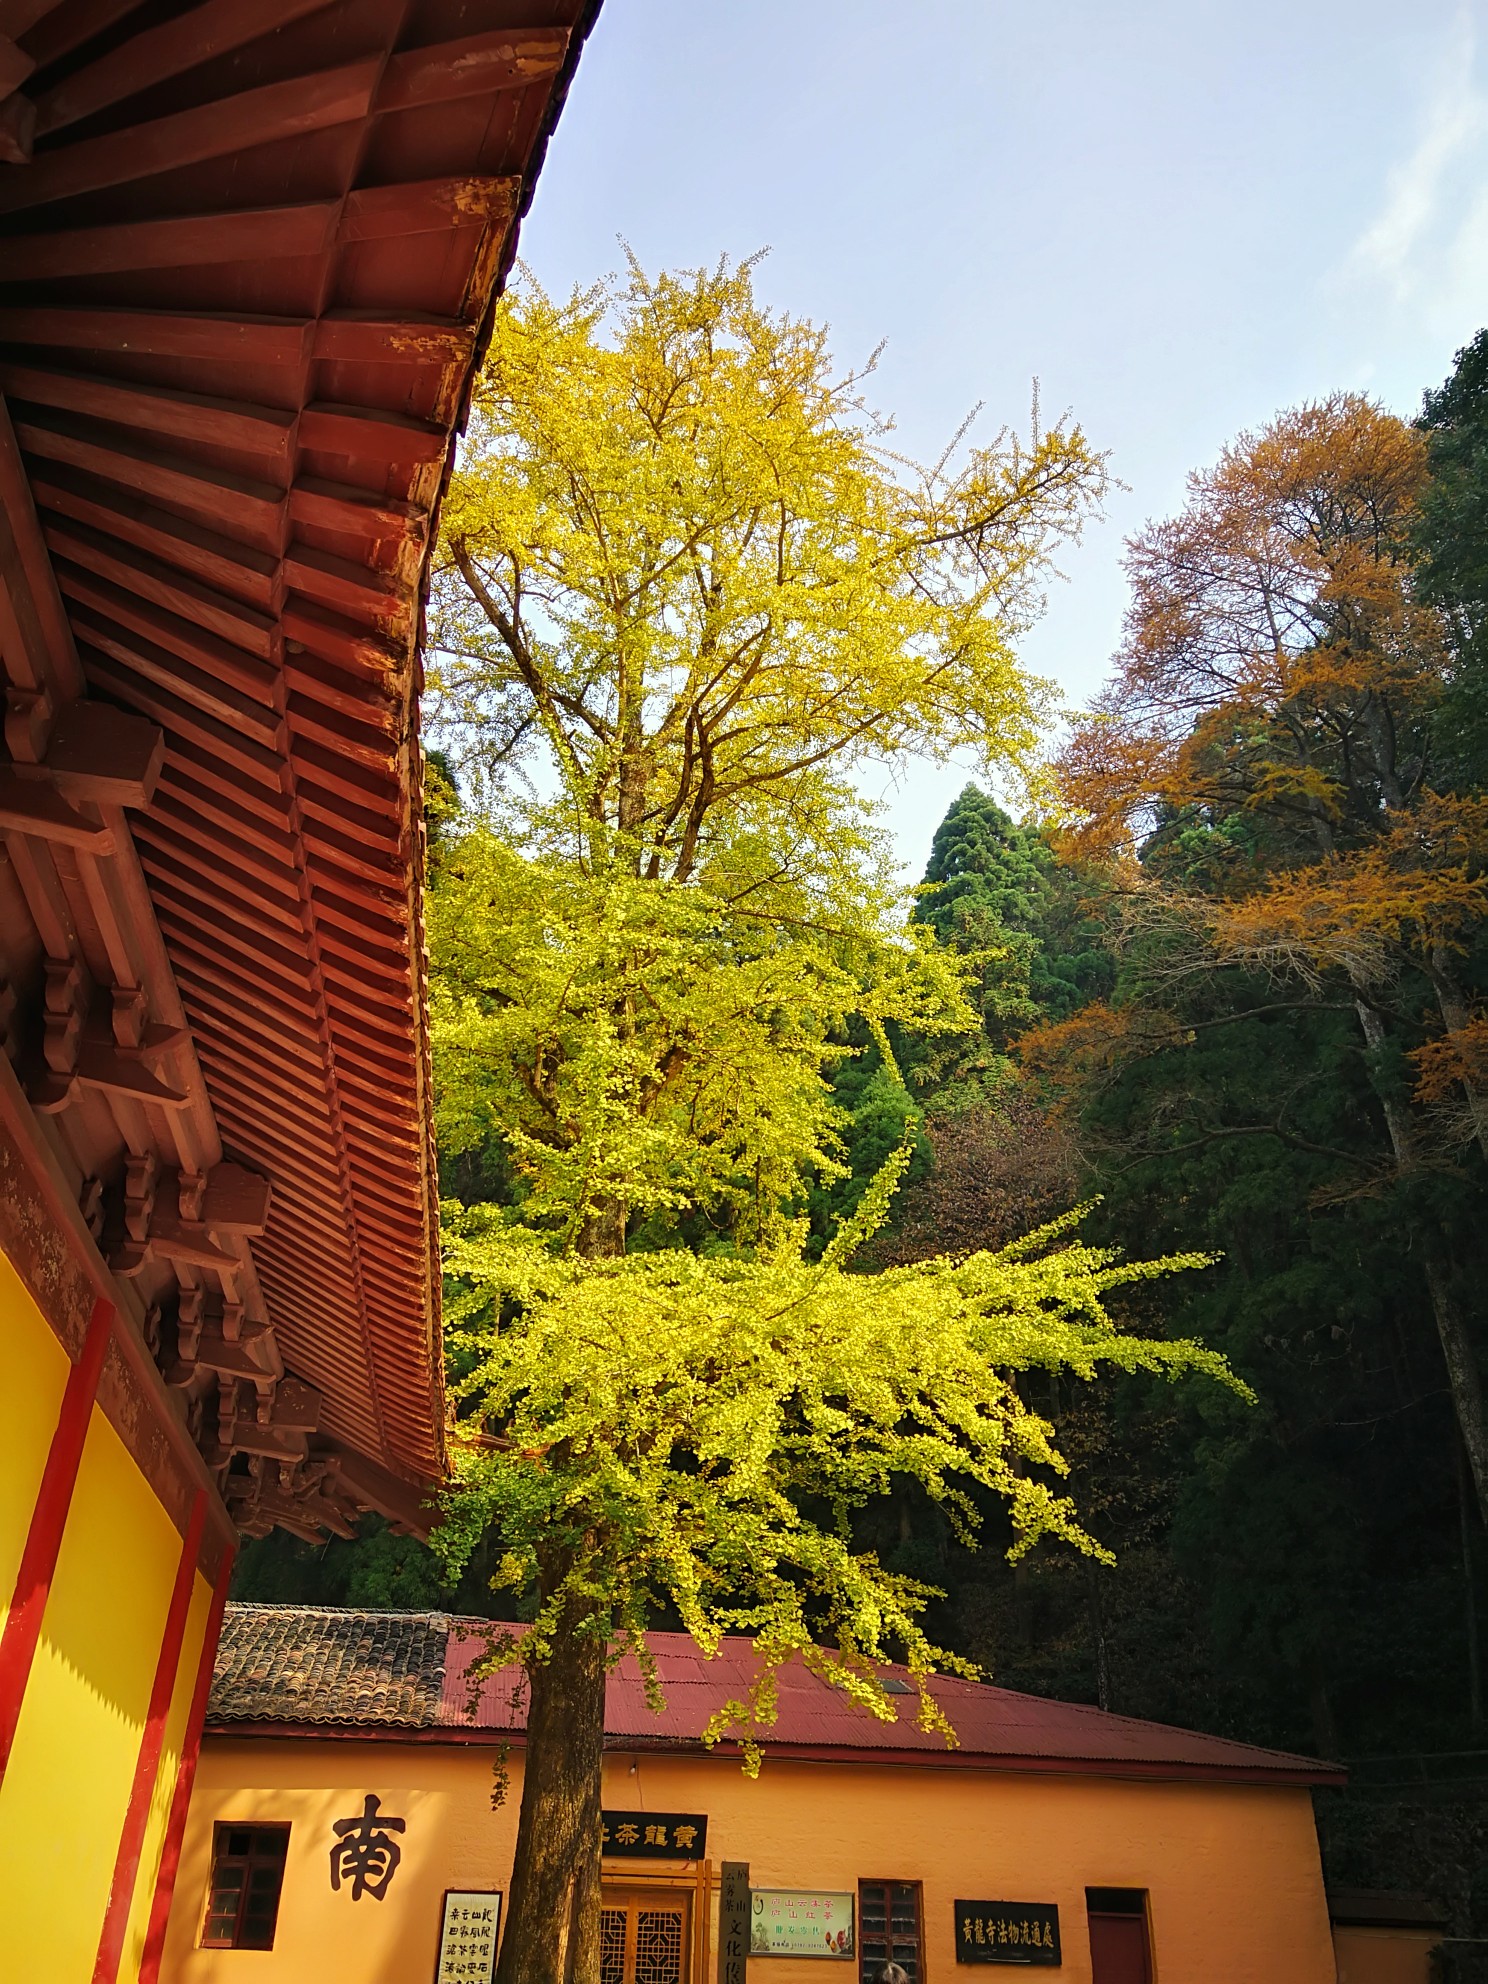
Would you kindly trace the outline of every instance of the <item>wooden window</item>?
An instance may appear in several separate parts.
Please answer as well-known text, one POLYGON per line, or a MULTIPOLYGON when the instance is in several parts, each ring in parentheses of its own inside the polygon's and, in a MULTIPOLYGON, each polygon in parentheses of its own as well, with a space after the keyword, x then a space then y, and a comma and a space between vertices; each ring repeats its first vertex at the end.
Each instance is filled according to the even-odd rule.
POLYGON ((212 1873, 201 1947, 267 1950, 273 1947, 290 1830, 289 1825, 217 1825, 214 1831, 212 1873))
POLYGON ((921 1888, 919 1882, 859 1881, 857 1936, 861 1984, 877 1984, 883 1968, 891 1962, 902 1966, 912 1984, 922 1984, 921 1888))
POLYGON ((1145 1891, 1132 1889, 1087 1888, 1086 1896, 1092 1963, 1092 1984, 1153 1984, 1145 1891))

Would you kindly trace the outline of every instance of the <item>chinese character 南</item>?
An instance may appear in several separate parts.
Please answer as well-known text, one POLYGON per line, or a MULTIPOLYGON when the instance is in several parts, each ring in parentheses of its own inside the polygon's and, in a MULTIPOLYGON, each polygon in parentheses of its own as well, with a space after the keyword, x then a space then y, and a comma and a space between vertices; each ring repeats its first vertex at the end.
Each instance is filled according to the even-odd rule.
POLYGON ((406 1830, 405 1819, 380 1815, 380 1799, 372 1793, 366 1794, 360 1817, 335 1822, 332 1829, 338 1841, 330 1850, 332 1890, 340 1890, 343 1879, 350 1880, 353 1901, 367 1894, 381 1901, 401 1859, 401 1848, 392 1835, 406 1830))

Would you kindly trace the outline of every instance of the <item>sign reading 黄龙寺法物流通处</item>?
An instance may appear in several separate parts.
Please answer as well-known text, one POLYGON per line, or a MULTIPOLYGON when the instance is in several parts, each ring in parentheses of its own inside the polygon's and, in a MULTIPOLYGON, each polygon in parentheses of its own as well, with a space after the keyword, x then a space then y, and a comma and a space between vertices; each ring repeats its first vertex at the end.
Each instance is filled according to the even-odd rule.
POLYGON ((1061 1961, 1057 1904, 958 1900, 954 1902, 956 1962, 1058 1967, 1061 1961))

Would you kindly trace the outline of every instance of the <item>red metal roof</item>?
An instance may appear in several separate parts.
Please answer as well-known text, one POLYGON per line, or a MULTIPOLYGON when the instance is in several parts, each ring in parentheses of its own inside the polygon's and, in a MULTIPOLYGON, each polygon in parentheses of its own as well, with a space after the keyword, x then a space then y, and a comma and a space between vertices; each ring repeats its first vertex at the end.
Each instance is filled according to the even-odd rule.
POLYGON ((306 1534, 362 1505, 416 1521, 419 1491, 442 1471, 435 1192, 427 1103, 417 731, 420 615, 438 503, 477 357, 547 135, 598 0, 0 0, 0 649, 7 702, 0 791, 0 1039, 66 1163, 114 1273, 130 1279, 209 1458, 250 1532, 282 1520, 306 1534), (80 708, 95 744, 128 713, 138 773, 127 790, 66 728, 80 708), (244 1178, 271 1188, 243 1214, 244 1178), (225 1155, 235 1193, 210 1188, 225 1155), (77 1048, 103 1028, 88 1073, 77 1048))
MULTIPOLYGON (((519 1667, 509 1667, 477 1684, 473 1709, 470 1668, 485 1656, 494 1634, 521 1633, 523 1628, 432 1613, 396 1613, 268 1605, 229 1606, 208 1714, 211 1726, 257 1733, 338 1735, 438 1741, 481 1740, 525 1726, 525 1682, 519 1667)), ((796 1662, 778 1671, 779 1717, 764 1739, 770 1754, 830 1760, 1166 1777, 1214 1777, 1247 1782, 1303 1784, 1341 1781, 1340 1766, 958 1678, 940 1676, 931 1686, 960 1740, 950 1751, 941 1735, 918 1728, 913 1691, 893 1695, 900 1719, 882 1723, 796 1662)), ((751 1640, 727 1638, 713 1659, 705 1659, 687 1635, 657 1632, 648 1636, 666 1701, 659 1716, 649 1708, 635 1659, 626 1657, 608 1678, 606 1728, 609 1748, 701 1748, 703 1731, 723 1702, 743 1697, 759 1669, 751 1640)), ((909 1688, 903 1667, 882 1670, 891 1683, 909 1688)))
MULTIPOLYGON (((1139 1774, 1213 1775, 1270 1781, 1323 1782, 1342 1777, 1340 1767, 1306 1758, 950 1676, 935 1677, 931 1690, 957 1734, 957 1748, 948 1754, 944 1736, 918 1728, 914 1692, 895 1696, 899 1719, 881 1722, 797 1661, 777 1670, 778 1719, 764 1737, 771 1753, 886 1761, 931 1761, 1061 1769, 1137 1770, 1139 1774)), ((698 1746, 711 1717, 729 1699, 742 1699, 761 1668, 750 1639, 725 1638, 716 1657, 705 1660, 688 1635, 658 1632, 647 1636, 666 1700, 659 1716, 649 1707, 635 1657, 627 1655, 609 1677, 605 1723, 610 1746, 698 1746)), ((464 1620, 451 1623, 440 1717, 454 1727, 521 1728, 526 1712, 512 1672, 481 1682, 476 1710, 471 1715, 468 1670, 484 1653, 489 1631, 464 1620)), ((891 1666, 882 1673, 908 1688, 907 1669, 891 1666)))

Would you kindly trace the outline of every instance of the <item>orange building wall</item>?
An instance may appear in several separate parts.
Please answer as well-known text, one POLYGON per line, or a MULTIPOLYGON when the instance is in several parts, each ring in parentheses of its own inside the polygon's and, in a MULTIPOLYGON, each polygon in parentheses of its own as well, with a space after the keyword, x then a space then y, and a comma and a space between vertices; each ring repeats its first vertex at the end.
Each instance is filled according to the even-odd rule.
POLYGON ((1431 1970, 1430 1953, 1440 1940, 1438 1933, 1411 1929, 1340 1925, 1333 1930, 1338 1984, 1430 1984, 1431 1970))
MULTIPOLYGON (((607 1759, 604 1804, 616 1808, 707 1812, 709 1858, 748 1860, 754 1886, 853 1890, 861 1877, 923 1882, 926 1984, 989 1973, 954 1963, 953 1899, 1057 1901, 1066 1981, 1090 1984, 1083 1892, 1087 1884, 1148 1889, 1158 1984, 1334 1984, 1335 1969, 1310 1800, 1306 1789, 983 1773, 967 1769, 821 1764, 770 1759, 753 1783, 726 1759, 648 1755, 607 1759)), ((507 1804, 491 1812, 493 1751, 489 1747, 217 1737, 204 1743, 161 1978, 169 1984, 321 1984, 330 1971, 361 1984, 401 1984, 433 1977, 441 1892, 447 1887, 507 1888, 520 1790, 520 1754, 512 1756, 507 1804), (272 1953, 198 1950, 215 1820, 293 1823, 278 1932, 272 1953), (358 1812, 369 1790, 406 1822, 402 1862, 383 1902, 330 1890, 331 1823, 358 1812)), ((754 1984, 823 1984, 856 1978, 855 1965, 824 1960, 752 1957, 754 1984)), ((623 1885, 630 1863, 606 1868, 623 1885)))

